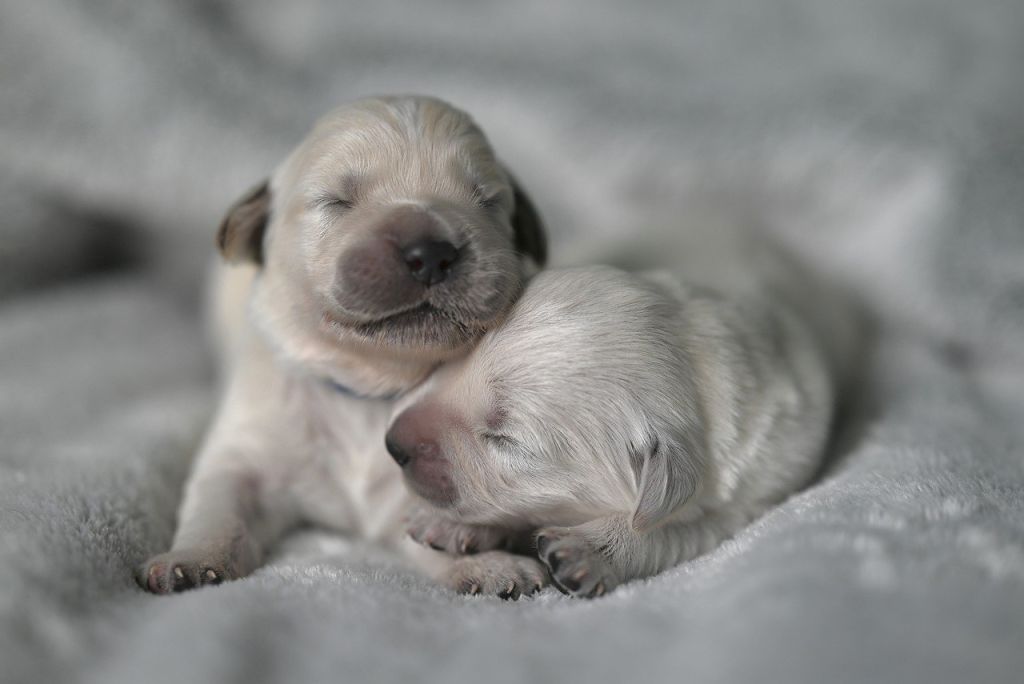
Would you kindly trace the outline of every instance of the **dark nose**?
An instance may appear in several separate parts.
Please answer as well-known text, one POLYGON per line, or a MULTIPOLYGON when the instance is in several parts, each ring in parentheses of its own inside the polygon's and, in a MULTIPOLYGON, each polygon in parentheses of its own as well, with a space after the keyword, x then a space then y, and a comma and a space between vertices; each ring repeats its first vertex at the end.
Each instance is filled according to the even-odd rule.
POLYGON ((402 249, 402 255, 411 275, 418 281, 427 286, 432 286, 445 280, 459 256, 459 250, 448 241, 422 240, 413 243, 402 249))
POLYGON ((393 439, 389 433, 386 437, 385 441, 385 445, 388 452, 400 467, 404 467, 410 460, 410 455, 393 439))

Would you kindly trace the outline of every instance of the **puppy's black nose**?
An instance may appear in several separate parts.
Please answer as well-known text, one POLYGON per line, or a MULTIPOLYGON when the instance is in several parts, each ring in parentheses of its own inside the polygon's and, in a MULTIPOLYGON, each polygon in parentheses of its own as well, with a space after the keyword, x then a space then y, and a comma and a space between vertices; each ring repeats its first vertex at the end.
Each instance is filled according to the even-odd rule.
POLYGON ((388 452, 400 467, 404 467, 409 462, 410 458, 409 454, 388 435, 385 440, 385 445, 388 452))
POLYGON ((459 250, 448 241, 422 240, 413 243, 403 248, 402 255, 411 275, 418 281, 429 287, 445 280, 459 256, 459 250))

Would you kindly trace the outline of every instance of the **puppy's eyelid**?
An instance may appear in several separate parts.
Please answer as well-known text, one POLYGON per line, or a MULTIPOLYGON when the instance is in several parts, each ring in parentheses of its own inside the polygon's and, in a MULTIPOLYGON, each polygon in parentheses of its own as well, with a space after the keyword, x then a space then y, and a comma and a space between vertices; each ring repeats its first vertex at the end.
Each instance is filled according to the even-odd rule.
POLYGON ((323 196, 318 198, 314 201, 314 205, 318 208, 332 208, 349 209, 353 208, 355 203, 354 200, 344 198, 336 196, 323 196))
POLYGON ((474 186, 473 197, 475 202, 480 206, 487 209, 491 209, 500 206, 502 197, 500 190, 497 191, 480 185, 474 186))
POLYGON ((507 435, 498 433, 486 432, 482 436, 487 441, 501 446, 514 447, 520 444, 513 438, 507 435))
POLYGON ((486 198, 479 199, 478 202, 481 206, 485 208, 490 209, 500 206, 500 196, 494 195, 486 198))

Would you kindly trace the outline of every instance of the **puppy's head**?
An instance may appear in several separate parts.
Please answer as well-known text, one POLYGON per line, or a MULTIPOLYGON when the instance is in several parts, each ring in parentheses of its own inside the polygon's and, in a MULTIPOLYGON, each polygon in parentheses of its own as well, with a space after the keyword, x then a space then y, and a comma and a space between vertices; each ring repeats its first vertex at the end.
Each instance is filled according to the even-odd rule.
POLYGON ((284 354, 315 365, 330 366, 335 352, 357 350, 385 364, 394 359, 431 364, 459 353, 496 322, 519 293, 524 272, 544 263, 545 240, 534 206, 496 159, 485 137, 468 115, 438 100, 420 97, 396 97, 362 100, 325 116, 271 178, 240 200, 228 213, 217 236, 220 249, 229 261, 255 263, 259 268, 253 306, 258 321, 284 354))
POLYGON ((679 303, 653 284, 613 269, 599 267, 545 272, 535 276, 502 325, 486 335, 469 356, 439 369, 428 381, 400 404, 387 435, 387 447, 401 467, 410 489, 437 506, 448 508, 467 521, 513 526, 570 525, 613 513, 631 514, 635 529, 646 530, 674 511, 697 491, 705 442, 693 397, 693 373, 681 350, 681 313, 679 303))

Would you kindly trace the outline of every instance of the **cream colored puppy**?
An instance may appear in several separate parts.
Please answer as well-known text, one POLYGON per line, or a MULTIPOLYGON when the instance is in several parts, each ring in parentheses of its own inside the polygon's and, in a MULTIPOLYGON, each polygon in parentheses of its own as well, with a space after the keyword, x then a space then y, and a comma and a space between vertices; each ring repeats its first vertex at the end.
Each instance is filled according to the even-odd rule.
MULTIPOLYGON (((214 308, 225 370, 225 385, 218 413, 200 451, 186 489, 172 548, 141 566, 138 581, 151 592, 166 593, 244 576, 260 564, 267 546, 289 528, 306 521, 393 544, 402 537, 410 502, 382 440, 397 396, 419 383, 441 363, 460 355, 501 318, 518 295, 524 276, 545 260, 544 236, 533 206, 496 159, 486 139, 468 115, 440 101, 421 97, 391 97, 362 100, 326 115, 269 179, 231 209, 217 237, 228 262, 218 273, 214 308)), ((442 578, 457 585, 466 571, 485 579, 492 553, 442 570, 442 578)), ((522 583, 532 585, 541 571, 519 559, 504 559, 502 568, 526 567, 522 583)), ((485 589, 501 593, 508 587, 491 582, 485 589)), ((505 543, 492 534, 488 545, 505 543)))
MULTIPOLYGON (((701 268, 639 273, 597 266, 543 272, 536 276, 500 326, 486 335, 467 358, 447 364, 404 400, 387 436, 388 449, 402 468, 409 487, 434 507, 435 527, 447 525, 452 538, 461 523, 536 531, 536 552, 560 589, 580 597, 598 596, 629 580, 649 576, 709 550, 808 481, 819 467, 831 425, 841 364, 852 339, 833 325, 837 309, 820 310, 822 291, 805 290, 786 265, 777 261, 768 272, 753 268, 720 271, 710 242, 705 253, 690 254, 687 262, 706 262, 710 281, 725 283, 727 293, 686 284, 701 268), (817 334, 822 322, 829 334, 817 334)), ((421 519, 412 530, 414 535, 427 524, 421 519)))

